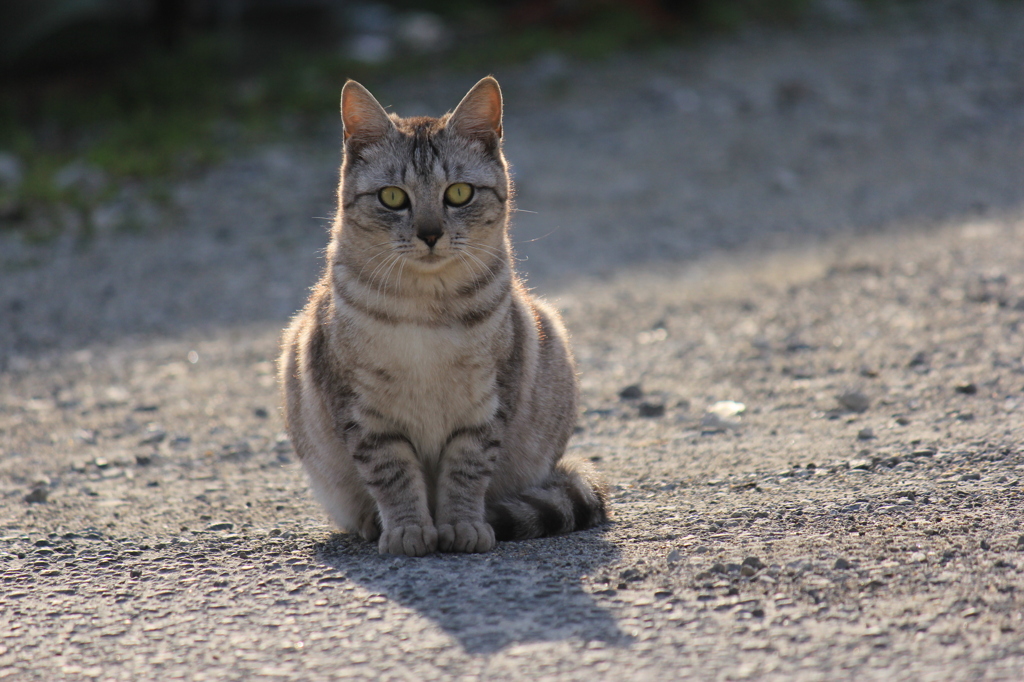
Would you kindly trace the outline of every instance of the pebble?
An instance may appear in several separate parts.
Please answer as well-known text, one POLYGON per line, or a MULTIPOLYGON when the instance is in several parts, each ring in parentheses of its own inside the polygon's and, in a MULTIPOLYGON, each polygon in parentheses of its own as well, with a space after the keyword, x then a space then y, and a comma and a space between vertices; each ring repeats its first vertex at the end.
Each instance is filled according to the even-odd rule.
POLYGON ((927 366, 929 362, 928 355, 923 351, 918 351, 911 359, 908 364, 908 367, 914 368, 927 366))
POLYGON ((1024 535, 1022 535, 1018 537, 1017 544, 1017 549, 1022 550, 1024 550, 1024 535))
POLYGON ((726 400, 727 401, 719 401, 715 403, 707 409, 708 414, 713 414, 724 419, 728 419, 742 414, 747 409, 744 404, 739 402, 726 400))
POLYGON ((666 559, 669 564, 677 563, 682 557, 682 556, 678 549, 674 549, 669 552, 666 559))
POLYGON ((139 445, 153 445, 161 443, 166 437, 166 432, 162 430, 154 430, 144 438, 140 440, 139 445))
POLYGON ((208 531, 229 531, 234 528, 234 524, 229 522, 222 522, 208 525, 205 530, 208 531))
POLYGON ((848 390, 840 394, 837 399, 841 406, 846 409, 855 412, 865 412, 870 406, 870 398, 862 392, 855 390, 848 390))
POLYGON ((856 470, 870 470, 872 467, 872 461, 868 459, 854 459, 849 461, 849 468, 856 470))
POLYGON ((745 411, 746 407, 743 403, 732 401, 718 401, 708 408, 702 419, 701 425, 704 431, 715 432, 739 428, 740 424, 738 416, 745 411))
POLYGON ((844 558, 838 558, 835 562, 833 566, 833 570, 847 570, 852 568, 852 564, 844 558))
POLYGON ((987 540, 983 539, 980 542, 979 546, 981 550, 987 551, 991 549, 991 545, 990 544, 987 540))
POLYGON ((872 428, 866 427, 859 430, 857 436, 858 440, 869 440, 875 438, 875 434, 872 428))
POLYGON ((631 384, 620 390, 618 394, 621 400, 632 400, 641 398, 644 394, 640 384, 631 384))
POLYGON ((978 390, 977 386, 972 382, 958 384, 954 387, 956 392, 961 394, 970 395, 975 395, 978 390))
POLYGON ((98 435, 96 431, 91 429, 80 429, 75 432, 74 437, 83 443, 89 445, 95 445, 97 442, 98 435))
POLYGON ((638 407, 639 416, 644 417, 655 418, 664 416, 665 412, 665 405, 661 403, 642 402, 638 407))
POLYGON ((24 501, 31 504, 36 503, 46 503, 48 498, 49 492, 48 488, 40 486, 33 488, 29 493, 24 496, 24 501))

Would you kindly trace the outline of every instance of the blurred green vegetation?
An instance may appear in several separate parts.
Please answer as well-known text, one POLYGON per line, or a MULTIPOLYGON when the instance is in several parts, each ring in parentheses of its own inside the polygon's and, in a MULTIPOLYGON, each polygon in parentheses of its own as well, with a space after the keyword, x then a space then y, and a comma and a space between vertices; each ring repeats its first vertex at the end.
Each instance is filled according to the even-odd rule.
MULTIPOLYGON (((142 186, 159 200, 162 180, 192 173, 249 144, 310 131, 336 111, 340 86, 348 78, 356 78, 371 88, 386 77, 437 69, 485 72, 551 51, 583 59, 598 59, 620 50, 697 40, 711 33, 731 31, 752 22, 794 23, 802 19, 812 0, 720 0, 568 3, 575 11, 516 17, 515 12, 475 0, 395 1, 393 11, 428 10, 438 15, 454 36, 446 49, 428 53, 400 52, 381 62, 355 60, 339 48, 339 37, 285 38, 266 27, 196 30, 185 36, 173 49, 151 45, 76 66, 9 68, 0 95, 0 153, 13 154, 21 163, 21 182, 0 190, 0 226, 24 230, 29 237, 46 238, 59 229, 53 206, 69 207, 84 219, 87 232, 91 208, 110 199, 126 182, 142 186), (77 182, 69 164, 87 167, 94 181, 77 182), (32 218, 51 216, 44 229, 32 218)), ((564 4, 540 2, 532 6, 560 8, 564 4)), ((870 5, 884 0, 863 0, 870 5)))

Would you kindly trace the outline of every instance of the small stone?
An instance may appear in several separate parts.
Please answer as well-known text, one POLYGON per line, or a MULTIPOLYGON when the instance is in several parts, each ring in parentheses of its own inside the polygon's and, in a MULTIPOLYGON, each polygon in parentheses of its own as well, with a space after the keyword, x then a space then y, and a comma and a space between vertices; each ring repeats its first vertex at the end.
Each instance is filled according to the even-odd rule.
POLYGON ((858 440, 870 440, 875 438, 875 434, 872 428, 866 427, 859 430, 857 436, 858 440))
POLYGON ((233 530, 234 524, 229 522, 213 523, 205 528, 206 531, 228 531, 233 530))
POLYGON ((262 407, 256 407, 253 412, 255 417, 261 419, 265 419, 269 417, 269 411, 262 407))
POLYGON ((990 544, 987 540, 983 539, 982 539, 979 545, 981 550, 987 551, 991 549, 991 545, 990 544))
POLYGON ((733 429, 738 429, 740 425, 739 415, 745 411, 746 407, 743 403, 732 401, 718 401, 708 408, 702 419, 702 429, 709 432, 718 432, 733 429))
POLYGON ((48 488, 39 486, 32 489, 29 493, 24 496, 24 501, 31 504, 42 503, 46 503, 48 498, 49 492, 48 488))
POLYGON ((667 563, 672 564, 678 562, 682 557, 682 556, 678 549, 672 549, 667 556, 667 563))
POLYGON ((627 386, 620 390, 618 396, 623 400, 632 400, 642 398, 644 394, 640 384, 633 384, 628 386, 627 386))
POLYGON ((93 461, 94 465, 98 468, 103 469, 107 468, 110 464, 108 460, 102 457, 96 457, 93 461))
POLYGON ((665 405, 660 403, 643 402, 638 407, 638 412, 641 417, 655 418, 664 416, 665 412, 665 405))
POLYGON ((721 563, 714 563, 709 570, 709 572, 714 573, 723 574, 727 572, 726 566, 721 563))
POLYGON ((754 556, 748 556, 743 560, 742 565, 751 567, 755 572, 764 568, 764 564, 758 557, 754 556))
POLYGON ((1022 535, 1018 537, 1017 544, 1017 549, 1020 550, 1024 550, 1024 535, 1022 535))
POLYGON ((707 412, 718 416, 724 419, 735 417, 745 412, 746 408, 744 404, 739 402, 726 400, 727 401, 718 401, 708 408, 707 412))
POLYGON ((147 436, 140 440, 139 445, 155 445, 161 443, 166 437, 166 432, 158 429, 150 432, 147 436))
POLYGON ((959 384, 954 387, 956 392, 961 394, 968 395, 975 395, 978 390, 977 386, 972 382, 967 383, 963 383, 959 384))
POLYGON ((838 558, 835 562, 833 568, 835 570, 847 570, 853 567, 850 562, 844 558, 838 558))
POLYGON ((932 448, 921 448, 911 452, 911 457, 930 457, 935 456, 936 450, 932 448))
POLYGON ((872 461, 867 459, 854 459, 849 461, 849 465, 851 469, 858 470, 870 470, 872 467, 872 461))
POLYGON ((978 473, 967 473, 960 476, 960 481, 976 481, 981 479, 981 475, 978 473))
POLYGON ((911 359, 908 364, 908 367, 915 368, 927 366, 929 361, 928 356, 924 351, 918 351, 911 359))
POLYGON ((901 426, 906 426, 910 424, 910 419, 904 416, 896 417, 896 423, 901 426))
POLYGON ((746 564, 742 564, 740 570, 741 575, 745 577, 751 577, 755 575, 757 571, 754 567, 746 564))
POLYGON ((98 435, 95 430, 87 429, 80 429, 75 432, 75 438, 88 445, 95 445, 97 442, 98 435))
POLYGON ((870 399, 862 392, 855 390, 848 390, 840 394, 837 399, 842 407, 853 412, 865 412, 870 406, 870 399))
POLYGON ((140 454, 135 455, 136 464, 139 466, 148 466, 152 460, 150 455, 140 454))

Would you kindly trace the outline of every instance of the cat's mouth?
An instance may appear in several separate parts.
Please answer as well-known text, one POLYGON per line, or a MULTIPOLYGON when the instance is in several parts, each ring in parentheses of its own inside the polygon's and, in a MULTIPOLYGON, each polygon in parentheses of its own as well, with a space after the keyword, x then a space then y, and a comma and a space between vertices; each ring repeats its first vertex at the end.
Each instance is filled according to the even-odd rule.
POLYGON ((429 251, 429 252, 417 255, 415 260, 422 264, 433 265, 439 264, 446 261, 451 257, 447 254, 443 255, 433 251, 429 251))

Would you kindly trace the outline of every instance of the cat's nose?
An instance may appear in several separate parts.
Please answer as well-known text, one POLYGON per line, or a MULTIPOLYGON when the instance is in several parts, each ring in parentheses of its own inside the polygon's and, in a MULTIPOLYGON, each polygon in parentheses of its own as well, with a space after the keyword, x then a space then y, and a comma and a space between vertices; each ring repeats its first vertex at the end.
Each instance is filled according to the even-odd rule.
POLYGON ((432 249, 443 234, 443 229, 439 226, 429 226, 417 230, 417 237, 423 241, 432 249))

